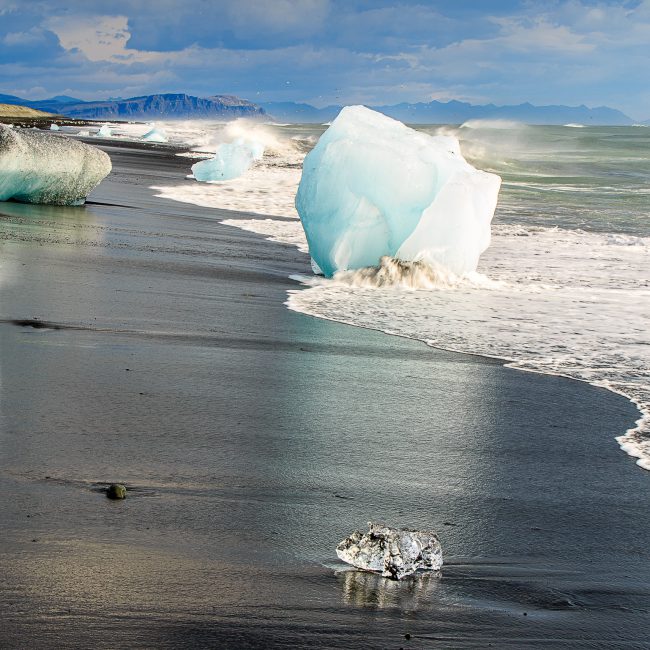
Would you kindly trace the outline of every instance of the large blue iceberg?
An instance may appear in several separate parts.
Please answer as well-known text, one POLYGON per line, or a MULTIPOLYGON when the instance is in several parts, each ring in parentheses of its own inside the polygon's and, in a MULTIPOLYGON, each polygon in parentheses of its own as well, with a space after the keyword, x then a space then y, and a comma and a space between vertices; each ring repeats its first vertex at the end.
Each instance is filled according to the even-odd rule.
POLYGON ((220 144, 213 158, 201 161, 192 165, 192 171, 196 180, 203 182, 209 182, 230 180, 238 177, 245 173, 252 165, 254 161, 261 159, 264 153, 264 146, 258 143, 247 141, 243 139, 238 139, 233 142, 220 144))
POLYGON ((9 129, 0 124, 0 201, 14 200, 19 202, 64 205, 81 205, 87 196, 111 171, 111 161, 106 153, 97 148, 78 141, 30 129, 9 129))
POLYGON ((388 256, 404 261, 418 261, 462 276, 476 270, 480 255, 490 244, 490 225, 496 206, 501 180, 499 176, 475 169, 461 155, 458 140, 451 136, 432 136, 412 129, 397 121, 362 106, 345 107, 305 159, 295 203, 307 237, 311 258, 326 276, 331 277, 335 272, 379 265, 381 257, 388 256))

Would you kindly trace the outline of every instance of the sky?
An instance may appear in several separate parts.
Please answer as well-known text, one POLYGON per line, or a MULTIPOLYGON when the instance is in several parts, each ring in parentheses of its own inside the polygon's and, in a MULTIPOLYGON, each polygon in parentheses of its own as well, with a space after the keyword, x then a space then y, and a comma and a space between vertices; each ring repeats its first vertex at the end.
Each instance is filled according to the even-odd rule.
POLYGON ((161 92, 183 92, 194 95, 234 94, 255 102, 280 101, 306 102, 318 106, 355 103, 378 104, 458 100, 474 103, 516 104, 520 103, 607 106, 620 109, 634 119, 650 119, 650 0, 397 0, 111 0, 0 0, 0 92, 36 100, 62 94, 84 99, 136 96, 161 92))

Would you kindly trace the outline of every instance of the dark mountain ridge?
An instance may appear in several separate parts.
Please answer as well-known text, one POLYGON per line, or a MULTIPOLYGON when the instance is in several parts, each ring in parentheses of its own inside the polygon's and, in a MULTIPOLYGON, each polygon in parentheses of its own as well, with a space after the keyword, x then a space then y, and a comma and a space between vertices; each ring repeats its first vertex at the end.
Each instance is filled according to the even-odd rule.
MULTIPOLYGON (((477 105, 454 100, 447 102, 434 101, 427 103, 404 103, 393 105, 370 106, 374 109, 403 122, 418 124, 461 124, 473 119, 510 120, 531 124, 555 124, 578 123, 589 125, 629 125, 634 123, 632 119, 618 110, 607 107, 589 108, 585 106, 572 107, 559 105, 535 106, 529 103, 508 106, 486 105, 477 105)), ((260 104, 269 114, 282 121, 325 122, 335 118, 342 106, 330 106, 321 109, 305 104, 295 104, 291 102, 275 102, 260 104)))
POLYGON ((129 119, 194 118, 218 118, 233 119, 239 117, 261 118, 266 116, 265 111, 255 104, 231 95, 216 95, 205 98, 201 98, 179 93, 164 93, 117 100, 95 101, 82 101, 66 97, 57 97, 46 100, 32 101, 9 95, 0 95, 0 102, 11 104, 18 104, 79 119, 129 119))
MULTIPOLYGON (((201 118, 234 119, 240 117, 275 120, 285 122, 323 123, 334 119, 343 106, 335 105, 319 108, 306 103, 284 102, 267 102, 259 105, 232 95, 215 95, 203 98, 181 93, 164 93, 124 99, 120 98, 101 101, 83 101, 67 96, 58 96, 44 100, 31 101, 10 95, 0 95, 0 103, 19 105, 78 119, 148 119, 201 118)), ((435 101, 427 103, 403 103, 392 105, 370 106, 376 110, 406 123, 435 124, 460 124, 474 119, 511 120, 531 124, 558 124, 577 123, 587 125, 629 125, 637 123, 620 111, 605 106, 590 108, 584 105, 574 107, 559 105, 535 106, 529 103, 501 106, 493 104, 477 105, 455 100, 445 102, 435 101)), ((650 124, 650 120, 640 124, 650 124)))

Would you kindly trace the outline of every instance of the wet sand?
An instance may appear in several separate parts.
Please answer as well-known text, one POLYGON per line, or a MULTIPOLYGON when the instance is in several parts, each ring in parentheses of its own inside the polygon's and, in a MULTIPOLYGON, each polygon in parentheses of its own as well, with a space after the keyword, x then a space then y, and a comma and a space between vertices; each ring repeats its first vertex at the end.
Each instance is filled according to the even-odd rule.
POLYGON ((289 273, 308 272, 308 259, 294 249, 218 223, 221 218, 251 217, 157 199, 148 186, 181 182, 190 165, 164 147, 108 146, 115 170, 81 209, 0 203, 0 612, 1 648, 169 648, 190 647, 267 648, 647 647, 647 621, 650 613, 649 478, 612 440, 632 424, 638 412, 624 399, 585 384, 506 369, 494 361, 432 350, 419 343, 304 316, 284 308, 289 273), (345 569, 333 552, 337 542, 370 519, 439 530, 446 561, 440 576, 422 575, 399 583, 345 569), (130 493, 124 502, 110 502, 101 491, 111 481, 124 481, 130 493))

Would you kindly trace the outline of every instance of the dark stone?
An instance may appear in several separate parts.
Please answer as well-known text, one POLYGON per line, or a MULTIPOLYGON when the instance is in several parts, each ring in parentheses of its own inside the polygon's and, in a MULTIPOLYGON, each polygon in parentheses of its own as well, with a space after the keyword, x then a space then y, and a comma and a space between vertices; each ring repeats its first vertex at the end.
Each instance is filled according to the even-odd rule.
POLYGON ((127 492, 126 487, 121 484, 110 484, 106 491, 106 496, 110 499, 122 499, 126 498, 127 492))

